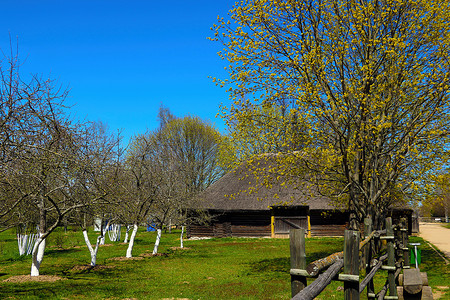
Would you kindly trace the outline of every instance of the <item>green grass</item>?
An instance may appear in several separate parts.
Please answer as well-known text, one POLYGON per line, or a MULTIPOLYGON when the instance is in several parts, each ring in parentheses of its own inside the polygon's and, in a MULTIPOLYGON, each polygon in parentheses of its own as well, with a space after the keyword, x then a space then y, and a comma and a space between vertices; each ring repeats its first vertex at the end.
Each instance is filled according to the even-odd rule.
MULTIPOLYGON (((55 275, 66 279, 50 283, 44 282, 11 283, 2 281, 14 275, 30 274, 31 257, 19 257, 14 233, 10 231, 0 234, 0 298, 19 299, 119 299, 129 298, 146 299, 182 298, 195 299, 290 299, 289 252, 289 241, 285 239, 263 239, 229 238, 192 241, 185 241, 185 250, 171 249, 179 246, 179 232, 172 234, 163 234, 159 250, 164 256, 146 257, 141 260, 118 261, 111 258, 124 256, 127 245, 107 242, 112 246, 104 246, 99 249, 97 264, 104 267, 93 270, 81 270, 73 267, 88 264, 90 260, 90 255, 85 245, 80 231, 66 233, 59 231, 50 235, 44 259, 40 269, 41 275, 55 275)), ((419 238, 413 237, 412 241, 421 242, 423 262, 420 268, 428 273, 430 284, 437 291, 439 286, 448 286, 450 281, 450 267, 442 264, 442 259, 425 243, 419 238)), ((339 238, 312 238, 307 240, 306 250, 308 262, 342 250, 343 240, 339 238)), ((152 251, 155 239, 155 233, 139 231, 136 240, 133 256, 152 251)), ((334 281, 317 299, 343 299, 342 283, 334 281)), ((375 282, 378 290, 386 280, 385 273, 380 273, 375 282)), ((440 299, 450 299, 450 290, 441 289, 447 294, 440 299)), ((91 242, 95 241, 96 233, 90 232, 91 242)))
POLYGON ((448 223, 446 224, 442 225, 446 228, 450 229, 450 223, 448 223))

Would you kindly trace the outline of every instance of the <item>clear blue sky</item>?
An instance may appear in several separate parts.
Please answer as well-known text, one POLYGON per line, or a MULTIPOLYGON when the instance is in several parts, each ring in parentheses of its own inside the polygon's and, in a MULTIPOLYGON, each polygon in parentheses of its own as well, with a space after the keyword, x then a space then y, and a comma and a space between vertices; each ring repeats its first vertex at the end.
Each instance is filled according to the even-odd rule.
POLYGON ((1 4, 0 23, 0 47, 3 52, 9 52, 9 36, 18 41, 21 59, 27 59, 22 68, 24 73, 37 73, 57 79, 62 84, 70 87, 70 95, 66 103, 75 105, 71 110, 77 117, 95 121, 100 120, 108 124, 111 130, 122 129, 126 141, 133 135, 157 127, 157 113, 161 102, 177 116, 194 115, 211 121, 220 131, 224 132, 224 122, 216 116, 220 103, 228 104, 228 96, 223 88, 217 87, 208 76, 225 77, 224 67, 227 63, 219 58, 217 53, 223 47, 218 43, 206 39, 213 34, 210 28, 216 21, 218 15, 225 16, 235 1, 224 0, 162 1, 148 0, 144 1, 52 0, 31 1, 13 0, 3 0, 1 4))

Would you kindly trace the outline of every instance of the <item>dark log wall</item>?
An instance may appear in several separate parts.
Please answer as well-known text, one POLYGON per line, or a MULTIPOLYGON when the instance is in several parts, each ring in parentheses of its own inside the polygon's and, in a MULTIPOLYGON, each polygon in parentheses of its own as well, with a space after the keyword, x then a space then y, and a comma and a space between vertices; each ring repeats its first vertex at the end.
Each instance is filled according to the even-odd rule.
POLYGON ((211 236, 212 237, 260 237, 271 236, 271 230, 270 221, 271 211, 215 211, 212 210, 209 212, 213 217, 210 224, 202 225, 188 224, 187 234, 188 238, 193 237, 211 236))
MULTIPOLYGON (((289 208, 288 206, 281 209, 277 208, 272 211, 266 210, 261 210, 257 211, 253 210, 225 211, 212 210, 208 212, 213 216, 211 224, 203 225, 198 225, 192 224, 188 225, 187 232, 187 237, 260 237, 271 236, 271 216, 274 215, 275 220, 274 229, 276 238, 288 234, 293 225, 288 223, 293 223, 303 228, 308 229, 307 217, 306 214, 310 214, 311 236, 344 236, 344 232, 347 226, 348 218, 348 213, 337 210, 309 210, 298 207, 289 208)), ((407 210, 393 210, 391 213, 395 220, 406 215, 408 219, 409 230, 411 231, 411 213, 407 210)))
POLYGON ((311 236, 344 236, 345 229, 346 229, 349 216, 347 212, 336 210, 310 210, 310 211, 311 236))

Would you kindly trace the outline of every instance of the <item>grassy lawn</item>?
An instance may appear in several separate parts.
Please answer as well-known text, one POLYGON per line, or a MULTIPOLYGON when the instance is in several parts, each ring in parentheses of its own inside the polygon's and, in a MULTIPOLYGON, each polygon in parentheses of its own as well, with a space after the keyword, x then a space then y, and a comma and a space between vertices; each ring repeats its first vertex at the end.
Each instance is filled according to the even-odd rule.
MULTIPOLYGON (((31 282, 13 283, 3 281, 13 276, 30 274, 31 256, 19 257, 14 231, 0 233, 0 299, 122 299, 126 298, 149 299, 175 299, 179 298, 198 299, 290 299, 289 252, 289 241, 285 239, 256 239, 230 238, 190 241, 185 241, 186 250, 176 249, 179 245, 179 233, 163 234, 159 250, 161 256, 144 256, 152 251, 156 233, 138 232, 133 256, 144 258, 138 260, 114 260, 114 258, 124 256, 127 245, 109 242, 99 250, 97 263, 99 267, 92 269, 82 268, 90 262, 90 255, 84 243, 81 232, 55 232, 50 237, 43 262, 40 269, 42 275, 58 276, 64 279, 53 282, 31 282)), ((443 287, 450 283, 450 266, 442 265, 442 260, 433 249, 422 243, 422 270, 428 272, 430 284, 434 289, 442 294, 440 299, 450 299, 450 290, 443 287)), ((307 238, 307 260, 312 261, 343 249, 343 240, 339 238, 307 238)), ((334 281, 317 299, 343 299, 342 283, 334 281)), ((381 277, 386 274, 382 272, 375 283, 378 290, 387 277, 381 277)), ((90 232, 91 242, 95 241, 96 233, 90 232)), ((421 242, 420 238, 413 237, 410 241, 421 242)))

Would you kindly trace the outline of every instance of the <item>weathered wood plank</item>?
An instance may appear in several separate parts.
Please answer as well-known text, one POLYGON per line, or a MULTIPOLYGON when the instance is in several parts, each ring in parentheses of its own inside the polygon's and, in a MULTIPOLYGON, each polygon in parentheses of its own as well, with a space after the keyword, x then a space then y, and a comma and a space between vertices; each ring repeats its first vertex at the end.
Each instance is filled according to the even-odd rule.
POLYGON ((421 292, 423 287, 421 274, 419 269, 404 269, 403 284, 404 289, 407 293, 412 294, 417 294, 421 292))
POLYGON ((343 267, 344 263, 343 259, 339 259, 323 273, 319 275, 317 279, 313 283, 306 287, 291 299, 294 300, 312 300, 317 296, 329 285, 332 280, 338 273, 342 267, 343 267))
MULTIPOLYGON (((343 251, 339 252, 337 252, 329 256, 315 261, 309 264, 306 268, 306 270, 310 276, 315 276, 323 269, 335 263, 338 259, 343 259, 344 255, 343 251)), ((363 248, 373 237, 378 235, 384 231, 374 231, 365 239, 359 243, 359 249, 363 248)))
MULTIPOLYGON (((305 241, 305 229, 292 229, 290 232, 290 257, 291 269, 304 269, 306 266, 305 241)), ((306 277, 297 275, 291 275, 291 293, 292 297, 294 296, 306 287, 307 283, 306 277)))
POLYGON ((433 297, 432 290, 430 286, 423 286, 422 293, 422 298, 420 299, 425 300, 433 300, 433 297))
MULTIPOLYGON (((387 245, 387 249, 388 259, 387 263, 390 268, 388 271, 389 295, 390 296, 397 296, 397 291, 395 281, 395 256, 394 241, 392 240, 388 240, 387 245)), ((386 231, 386 236, 394 236, 394 231, 392 225, 392 219, 393 218, 389 217, 385 219, 386 231)))
MULTIPOLYGON (((420 272, 420 273, 422 280, 422 284, 423 286, 427 286, 429 285, 428 281, 427 274, 426 272, 420 272)), ((398 278, 399 285, 402 286, 403 286, 403 274, 400 274, 398 278)))
MULTIPOLYGON (((359 275, 359 231, 346 230, 344 238, 344 273, 352 275, 359 275)), ((359 299, 360 294, 359 291, 359 282, 353 282, 346 281, 344 284, 344 299, 349 300, 359 299)))
MULTIPOLYGON (((359 290, 360 292, 360 294, 371 281, 373 285, 373 283, 372 279, 376 273, 381 267, 383 263, 383 261, 387 259, 387 254, 386 254, 382 256, 381 256, 375 266, 372 267, 364 279, 361 281, 359 290)), ((368 289, 368 295, 374 293, 372 288, 372 290, 370 292, 368 289)))
POLYGON ((338 260, 343 258, 343 256, 344 252, 342 251, 333 254, 329 256, 318 260, 309 264, 306 268, 306 270, 310 276, 314 276, 318 274, 321 270, 333 264, 338 260))

